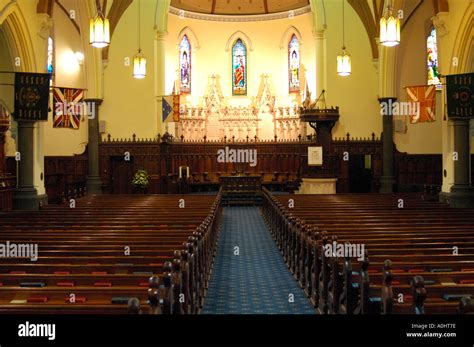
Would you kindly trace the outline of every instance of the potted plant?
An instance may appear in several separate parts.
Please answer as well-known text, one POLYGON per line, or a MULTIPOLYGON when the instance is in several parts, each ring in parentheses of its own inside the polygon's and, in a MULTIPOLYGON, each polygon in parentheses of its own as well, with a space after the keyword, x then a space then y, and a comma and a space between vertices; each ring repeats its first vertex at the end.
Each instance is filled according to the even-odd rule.
POLYGON ((139 169, 135 174, 133 178, 132 183, 136 190, 138 190, 141 194, 145 194, 149 184, 149 176, 146 170, 142 169, 139 169))

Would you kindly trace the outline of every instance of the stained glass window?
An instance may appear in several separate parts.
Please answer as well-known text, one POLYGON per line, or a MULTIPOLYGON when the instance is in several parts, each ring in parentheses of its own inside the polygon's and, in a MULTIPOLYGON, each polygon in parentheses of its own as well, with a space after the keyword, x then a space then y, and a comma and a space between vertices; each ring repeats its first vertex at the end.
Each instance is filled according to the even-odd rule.
POLYGON ((247 48, 241 39, 238 39, 234 44, 232 51, 232 55, 233 87, 233 95, 247 95, 247 48))
POLYGON ((300 90, 300 44, 296 36, 297 35, 293 35, 290 41, 289 46, 289 89, 290 93, 293 92, 299 92, 300 90))
POLYGON ((52 37, 49 37, 48 39, 48 43, 47 62, 47 69, 48 73, 53 74, 54 70, 53 62, 54 46, 52 37))
POLYGON ((187 36, 185 35, 182 40, 180 46, 180 87, 181 93, 191 93, 191 78, 192 74, 191 55, 191 45, 189 40, 187 36))
POLYGON ((439 90, 441 87, 441 82, 439 74, 438 65, 438 51, 436 34, 436 30, 433 28, 427 40, 427 57, 428 79, 428 85, 437 85, 439 90))

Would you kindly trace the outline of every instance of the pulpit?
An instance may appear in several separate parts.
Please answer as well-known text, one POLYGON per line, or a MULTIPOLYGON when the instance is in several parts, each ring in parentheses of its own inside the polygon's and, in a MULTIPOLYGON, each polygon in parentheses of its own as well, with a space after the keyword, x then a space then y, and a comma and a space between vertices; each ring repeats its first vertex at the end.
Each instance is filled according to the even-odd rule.
MULTIPOLYGON (((302 194, 336 194, 337 178, 329 175, 325 169, 325 165, 329 160, 331 154, 332 134, 332 130, 340 118, 339 107, 326 108, 326 104, 324 108, 316 107, 317 101, 311 105, 308 99, 306 100, 304 106, 300 108, 300 120, 309 124, 316 131, 316 140, 314 144, 322 148, 323 156, 321 166, 310 166, 308 156, 308 173, 302 177, 300 189, 297 193, 302 194)), ((324 90, 321 96, 324 97, 324 90)))
POLYGON ((339 120, 340 116, 338 107, 335 108, 325 109, 300 108, 300 118, 302 122, 308 122, 315 131, 317 135, 317 144, 323 147, 323 152, 328 152, 330 148, 332 141, 332 130, 336 124, 339 120))

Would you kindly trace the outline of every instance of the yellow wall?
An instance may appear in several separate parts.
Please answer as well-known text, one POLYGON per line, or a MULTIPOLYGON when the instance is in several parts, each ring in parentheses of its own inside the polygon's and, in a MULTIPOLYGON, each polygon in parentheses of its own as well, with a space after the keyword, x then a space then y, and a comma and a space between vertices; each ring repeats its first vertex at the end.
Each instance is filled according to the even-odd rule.
MULTIPOLYGON (((407 101, 406 91, 403 87, 410 86, 427 85, 427 62, 426 41, 432 27, 431 17, 434 15, 434 11, 432 2, 424 2, 418 9, 404 28, 401 34, 401 43, 399 48, 398 71, 398 100, 403 102, 407 101)), ((441 127, 443 117, 442 112, 442 108, 438 107, 436 114, 436 121, 432 123, 425 123, 411 124, 408 117, 406 117, 407 129, 407 134, 395 133, 395 142, 399 151, 414 154, 439 154, 442 150, 441 127)), ((437 92, 438 106, 441 101, 441 92, 437 92)))
MULTIPOLYGON (((58 6, 55 7, 53 15, 54 24, 53 28, 55 48, 55 59, 54 63, 55 72, 54 85, 59 87, 76 88, 85 89, 85 85, 84 67, 80 65, 75 55, 75 52, 83 52, 80 34, 66 15, 58 6)), ((44 147, 46 156, 69 156, 83 153, 88 140, 88 127, 87 118, 83 116, 79 130, 60 128, 53 128, 53 116, 51 113, 48 122, 44 124, 44 147)), ((87 64, 86 60, 83 64, 87 64)))
POLYGON ((288 86, 288 44, 292 34, 284 34, 293 25, 301 34, 301 63, 305 67, 310 90, 315 91, 315 51, 312 31, 312 19, 311 14, 306 14, 293 19, 281 19, 268 22, 223 22, 205 21, 193 19, 181 19, 177 16, 169 15, 169 33, 166 49, 166 87, 168 92, 172 91, 179 63, 178 47, 180 42, 179 37, 182 30, 188 27, 194 32, 200 44, 200 49, 195 48, 197 44, 192 37, 188 35, 193 45, 193 63, 192 94, 188 100, 194 104, 199 104, 208 86, 209 77, 214 74, 220 76, 220 82, 223 94, 231 106, 247 106, 251 104, 251 98, 257 96, 263 74, 270 75, 275 94, 279 96, 284 105, 289 105, 296 95, 289 95, 288 86), (247 44, 248 52, 248 97, 238 96, 232 96, 231 48, 236 36, 230 44, 230 50, 226 52, 226 46, 232 35, 238 31, 242 32, 249 38, 254 49, 250 51, 250 43, 245 41, 245 36, 239 36, 247 44), (279 48, 282 41, 283 47, 279 48))
POLYGON ((349 133, 354 137, 370 137, 373 131, 378 138, 382 131, 382 120, 378 100, 378 81, 377 66, 373 59, 370 45, 367 34, 360 19, 352 8, 346 4, 346 38, 345 43, 352 56, 352 75, 348 77, 341 77, 337 75, 336 57, 340 53, 342 46, 342 1, 326 1, 326 6, 328 29, 326 33, 327 39, 327 97, 328 105, 340 105, 341 120, 333 132, 335 137, 342 137, 349 133))
POLYGON ((132 75, 132 65, 125 67, 125 59, 132 61, 138 49, 138 2, 134 2, 125 12, 114 33, 109 53, 109 58, 104 71, 104 100, 100 110, 100 119, 106 122, 107 132, 115 138, 131 138, 134 133, 141 138, 153 138, 158 134, 157 117, 155 110, 154 75, 154 19, 155 3, 151 1, 142 1, 142 49, 147 59, 147 77, 141 80, 134 79, 132 75))

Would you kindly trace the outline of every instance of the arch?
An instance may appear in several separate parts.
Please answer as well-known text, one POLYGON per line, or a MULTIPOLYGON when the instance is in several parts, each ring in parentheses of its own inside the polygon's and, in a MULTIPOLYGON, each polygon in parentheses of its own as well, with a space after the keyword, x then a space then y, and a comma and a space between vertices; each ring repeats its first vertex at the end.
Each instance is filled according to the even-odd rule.
POLYGON ((185 35, 186 36, 187 36, 191 44, 193 50, 199 50, 201 47, 199 40, 197 36, 193 30, 188 26, 187 26, 181 30, 178 36, 178 46, 182 41, 185 35))
POLYGON ((291 26, 286 29, 280 40, 280 44, 279 45, 280 49, 287 49, 288 45, 288 43, 293 36, 294 34, 302 47, 303 43, 301 32, 296 28, 297 27, 291 26))
POLYGON ((230 52, 230 51, 234 46, 235 42, 240 38, 249 50, 253 52, 254 48, 253 44, 248 35, 241 31, 238 31, 231 35, 226 44, 225 49, 226 52, 230 52))
POLYGON ((168 18, 171 1, 172 0, 159 0, 161 1, 157 1, 156 6, 155 12, 154 29, 159 32, 167 32, 168 26, 168 18))
POLYGON ((4 22, 7 17, 14 11, 14 7, 17 5, 15 0, 10 0, 6 3, 0 3, 1 7, 0 5, 0 25, 4 22))
POLYGON ((458 58, 458 66, 452 66, 455 64, 450 64, 451 68, 451 73, 455 74, 459 73, 470 72, 469 68, 472 63, 468 58, 474 56, 474 37, 471 35, 474 30, 474 4, 471 2, 468 6, 462 19, 456 37, 452 56, 451 61, 456 57, 458 58))
POLYGON ((20 57, 20 66, 16 66, 17 70, 22 71, 35 72, 37 67, 34 50, 30 34, 25 20, 17 4, 15 2, 14 4, 5 9, 6 12, 1 15, 9 14, 2 20, 2 28, 4 29, 5 39, 9 48, 11 57, 20 57))

